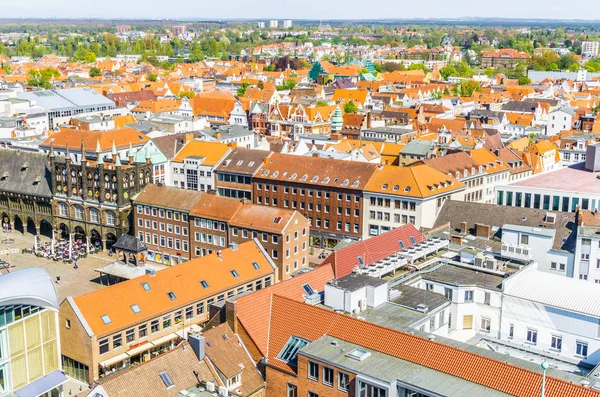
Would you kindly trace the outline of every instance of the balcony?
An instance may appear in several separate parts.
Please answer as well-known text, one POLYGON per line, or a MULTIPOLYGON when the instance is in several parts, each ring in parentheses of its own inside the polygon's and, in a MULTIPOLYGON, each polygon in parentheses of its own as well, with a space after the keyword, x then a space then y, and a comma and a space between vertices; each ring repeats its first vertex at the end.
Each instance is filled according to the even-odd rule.
POLYGON ((508 258, 516 259, 526 261, 530 261, 532 258, 532 252, 529 246, 522 245, 502 244, 501 249, 501 255, 508 258))

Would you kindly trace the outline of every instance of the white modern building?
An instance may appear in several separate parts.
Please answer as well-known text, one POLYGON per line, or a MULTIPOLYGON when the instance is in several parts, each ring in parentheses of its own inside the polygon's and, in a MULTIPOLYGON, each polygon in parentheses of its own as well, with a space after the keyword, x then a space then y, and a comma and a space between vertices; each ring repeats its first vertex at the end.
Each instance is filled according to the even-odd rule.
POLYGON ((283 28, 291 28, 292 26, 292 20, 286 19, 288 20, 283 20, 283 28))
POLYGON ((546 135, 551 136, 556 135, 562 131, 571 130, 573 122, 573 118, 575 114, 575 108, 566 107, 551 112, 548 114, 548 118, 546 130, 546 135))
POLYGON ((269 27, 272 28, 277 28, 278 26, 278 20, 270 20, 269 23, 269 27))
POLYGON ((498 339, 500 332, 500 324, 502 300, 502 283, 505 274, 494 270, 454 262, 442 266, 430 272, 425 272, 413 280, 409 281, 407 285, 422 289, 442 295, 450 302, 448 325, 449 337, 458 340, 468 340, 477 333, 485 334, 498 339))
POLYGON ((600 361, 600 285, 539 271, 536 264, 532 264, 506 279, 503 284, 504 292, 501 315, 501 340, 530 349, 539 351, 578 363, 581 362, 593 366, 597 365, 600 361))
POLYGON ((599 53, 600 45, 599 41, 584 41, 580 44, 582 45, 582 49, 581 53, 586 55, 589 57, 597 57, 599 53))

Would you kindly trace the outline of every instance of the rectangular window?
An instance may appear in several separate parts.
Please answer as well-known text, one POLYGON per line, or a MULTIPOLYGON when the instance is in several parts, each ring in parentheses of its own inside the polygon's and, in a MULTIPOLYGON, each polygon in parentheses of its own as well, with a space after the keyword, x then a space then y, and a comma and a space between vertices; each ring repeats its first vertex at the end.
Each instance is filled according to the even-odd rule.
POLYGON ((292 384, 287 384, 287 392, 286 397, 298 397, 298 393, 297 386, 292 384))
POLYGON ((331 368, 323 366, 323 384, 328 386, 333 387, 334 377, 334 370, 331 368))
POLYGON ((528 329, 526 339, 528 343, 535 344, 537 343, 537 330, 532 329, 528 329))
POLYGON ((170 327, 171 325, 171 316, 169 315, 163 317, 163 321, 162 328, 165 329, 170 327))
POLYGON ((127 331, 126 332, 126 342, 129 343, 135 340, 135 329, 131 329, 127 331))
POLYGON ((122 334, 120 333, 117 335, 113 336, 113 349, 116 349, 121 347, 122 345, 122 334))
POLYGON ((138 329, 138 336, 139 338, 143 338, 147 336, 147 324, 142 324, 144 325, 140 325, 138 329))
POLYGON ((577 341, 576 344, 576 355, 582 357, 586 358, 588 354, 588 343, 580 341, 577 341))
POLYGON ((465 302, 473 302, 473 291, 471 290, 466 290, 468 291, 464 291, 464 298, 465 302))
POLYGON ((319 380, 319 366, 316 362, 309 361, 308 364, 308 378, 312 380, 317 381, 319 380))
POLYGON ((109 342, 108 338, 100 341, 99 342, 99 352, 101 355, 107 353, 109 350, 109 342))
POLYGON ((489 292, 485 292, 484 299, 484 304, 486 305, 490 305, 491 298, 491 294, 489 292))
POLYGON ((557 335, 552 335, 551 340, 551 347, 552 349, 557 351, 561 351, 562 347, 562 337, 557 335))
POLYGON ((347 374, 342 372, 338 372, 338 388, 339 390, 347 392, 349 389, 350 378, 349 374, 347 374))
POLYGON ((486 332, 490 332, 491 326, 491 320, 488 318, 482 317, 481 320, 481 328, 480 326, 481 331, 486 332))

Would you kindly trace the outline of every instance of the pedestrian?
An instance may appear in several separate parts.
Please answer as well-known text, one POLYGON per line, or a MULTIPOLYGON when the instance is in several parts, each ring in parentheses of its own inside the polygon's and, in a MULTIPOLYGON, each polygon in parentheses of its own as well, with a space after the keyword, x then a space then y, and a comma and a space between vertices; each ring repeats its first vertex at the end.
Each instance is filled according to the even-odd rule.
POLYGON ((76 259, 74 262, 74 268, 77 269, 78 269, 78 262, 76 259))
POLYGON ((60 276, 56 276, 56 284, 60 284, 60 276))

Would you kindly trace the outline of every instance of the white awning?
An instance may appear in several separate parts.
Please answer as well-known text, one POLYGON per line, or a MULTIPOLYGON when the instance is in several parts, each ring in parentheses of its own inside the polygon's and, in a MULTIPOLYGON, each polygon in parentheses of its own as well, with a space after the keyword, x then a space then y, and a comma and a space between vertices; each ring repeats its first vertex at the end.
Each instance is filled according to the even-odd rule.
POLYGON ((99 365, 103 367, 107 367, 124 360, 129 358, 129 355, 126 353, 122 353, 118 355, 108 359, 99 363, 99 365))
POLYGON ((155 346, 151 342, 147 342, 130 350, 125 353, 130 357, 146 351, 150 349, 155 346))
POLYGON ((175 339, 179 337, 178 335, 174 333, 172 333, 168 334, 151 342, 154 346, 157 346, 167 342, 175 339))

